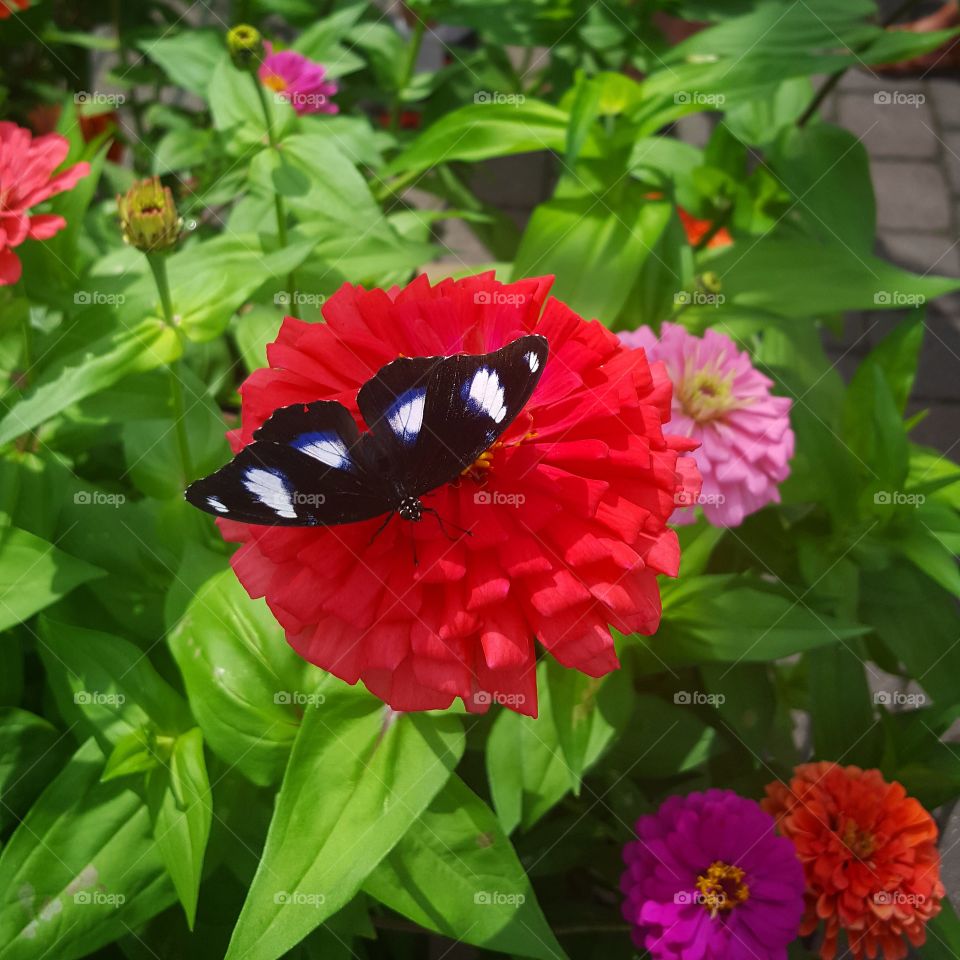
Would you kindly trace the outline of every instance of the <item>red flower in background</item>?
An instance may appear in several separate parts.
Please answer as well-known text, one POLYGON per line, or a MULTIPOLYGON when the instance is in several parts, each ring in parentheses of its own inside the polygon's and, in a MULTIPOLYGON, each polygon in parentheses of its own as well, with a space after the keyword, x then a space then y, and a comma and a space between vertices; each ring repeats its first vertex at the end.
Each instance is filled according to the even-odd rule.
MULTIPOLYGON (((110 132, 112 137, 106 159, 117 164, 122 161, 124 150, 123 144, 115 135, 119 129, 119 114, 112 110, 93 114, 76 113, 83 141, 88 144, 106 131, 110 132)), ((34 134, 45 134, 55 131, 62 112, 62 106, 58 104, 39 104, 26 115, 34 134)))
POLYGON ((53 171, 64 161, 69 149, 68 140, 54 133, 32 139, 30 131, 11 122, 1 121, 0 126, 0 286, 18 282, 22 270, 20 260, 12 250, 27 239, 48 240, 67 225, 64 217, 52 214, 30 214, 29 209, 56 194, 72 188, 89 170, 89 163, 78 163, 54 176, 53 171))
POLYGON ((826 932, 820 950, 821 960, 835 960, 841 931, 845 933, 852 956, 901 960, 908 954, 907 940, 916 947, 925 943, 925 924, 938 913, 945 890, 940 879, 940 860, 936 845, 938 828, 929 813, 897 783, 887 783, 879 771, 824 762, 799 765, 791 782, 769 784, 763 807, 777 819, 779 832, 793 841, 806 875, 806 913, 800 935, 811 935, 823 920, 826 932))
POLYGON ((661 616, 657 574, 676 575, 680 558, 676 535, 665 525, 676 505, 700 488, 689 440, 664 435, 662 428, 670 416, 671 385, 661 365, 649 365, 642 351, 624 349, 615 336, 595 321, 587 323, 556 299, 547 300, 549 277, 502 284, 490 274, 431 286, 425 276, 392 293, 345 285, 323 308, 326 325, 286 318, 277 340, 267 348, 270 368, 254 372, 242 386, 243 426, 230 437, 238 451, 277 407, 320 399, 337 399, 357 416, 356 395, 361 385, 397 356, 488 352, 529 331, 544 335, 551 353, 537 390, 521 415, 467 476, 426 496, 445 521, 473 531, 450 541, 430 518, 417 524, 394 522, 371 544, 380 519, 329 528, 273 528, 219 520, 225 537, 243 544, 233 557, 234 570, 252 597, 264 596, 300 655, 350 683, 359 681, 397 710, 445 708, 458 696, 474 711, 497 699, 526 714, 536 715, 535 637, 560 663, 598 677, 619 666, 609 628, 653 634, 661 616), (410 538, 415 538, 419 565, 413 565, 410 538))
MULTIPOLYGON (((688 213, 684 208, 678 206, 677 211, 686 233, 689 244, 695 247, 713 228, 714 224, 711 220, 697 218, 688 213)), ((735 242, 726 227, 721 227, 710 239, 705 246, 709 249, 726 246, 735 242)))
POLYGON ((29 8, 29 0, 0 0, 0 20, 8 19, 14 12, 25 10, 29 8))

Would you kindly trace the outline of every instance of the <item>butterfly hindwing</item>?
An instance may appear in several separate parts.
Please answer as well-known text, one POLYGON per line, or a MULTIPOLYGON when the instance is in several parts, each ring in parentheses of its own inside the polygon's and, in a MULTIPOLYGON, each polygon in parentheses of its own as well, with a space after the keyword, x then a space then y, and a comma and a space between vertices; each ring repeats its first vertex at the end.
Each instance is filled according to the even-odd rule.
POLYGON ((371 518, 391 510, 389 497, 368 468, 359 432, 351 414, 340 404, 329 400, 308 404, 295 404, 278 410, 254 433, 254 442, 242 450, 231 462, 213 474, 192 484, 187 491, 187 501, 211 514, 242 522, 287 526, 332 525, 371 518))

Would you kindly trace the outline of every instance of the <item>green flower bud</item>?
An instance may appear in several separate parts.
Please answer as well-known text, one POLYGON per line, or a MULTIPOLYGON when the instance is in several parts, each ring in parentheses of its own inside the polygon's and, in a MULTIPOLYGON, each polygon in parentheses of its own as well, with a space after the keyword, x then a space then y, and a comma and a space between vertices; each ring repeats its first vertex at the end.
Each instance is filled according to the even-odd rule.
POLYGON ((719 293, 722 289, 722 281, 718 274, 712 271, 707 271, 700 276, 700 280, 704 288, 711 293, 719 293))
POLYGON ((135 182, 125 195, 117 195, 118 210, 124 241, 142 251, 147 252, 166 251, 177 244, 182 226, 170 189, 162 186, 157 176, 135 182))
POLYGON ((227 35, 227 46, 234 66, 241 70, 252 71, 256 70, 263 59, 264 53, 264 47, 262 37, 256 28, 247 24, 241 24, 232 28, 227 35))

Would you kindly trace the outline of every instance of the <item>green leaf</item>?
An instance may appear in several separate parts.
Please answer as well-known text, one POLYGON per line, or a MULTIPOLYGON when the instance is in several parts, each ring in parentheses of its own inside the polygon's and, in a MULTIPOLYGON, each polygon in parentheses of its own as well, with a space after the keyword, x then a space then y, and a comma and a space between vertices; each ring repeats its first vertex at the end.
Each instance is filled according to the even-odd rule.
POLYGON ((104 782, 129 776, 135 776, 153 770, 160 762, 156 752, 156 740, 148 727, 140 727, 118 738, 109 755, 101 779, 104 782))
POLYGON ((960 281, 944 277, 916 275, 837 242, 821 243, 797 239, 767 237, 748 243, 749 255, 745 255, 744 245, 740 243, 711 252, 704 257, 702 264, 719 275, 728 304, 756 308, 791 317, 808 317, 846 310, 887 309, 920 302, 960 289, 960 281))
POLYGON ((211 749, 255 783, 265 785, 275 782, 281 775, 298 730, 304 704, 315 702, 313 691, 319 672, 300 658, 287 644, 283 632, 263 600, 251 600, 230 569, 210 579, 198 592, 179 625, 169 636, 169 643, 184 680, 192 711, 211 749))
POLYGON ((942 902, 940 913, 927 923, 927 937, 923 949, 924 960, 953 960, 960 955, 960 921, 949 898, 945 897, 942 902))
POLYGON ((876 210, 867 152, 861 141, 846 129, 817 123, 800 128, 793 126, 784 131, 769 158, 772 170, 791 193, 797 214, 811 236, 829 244, 839 242, 866 256, 873 253, 876 229, 876 210))
POLYGON ((906 667, 910 676, 923 687, 938 704, 949 705, 960 702, 956 678, 960 673, 960 647, 957 643, 957 628, 955 600, 933 581, 910 565, 899 562, 882 571, 863 571, 861 617, 874 627, 881 639, 906 667), (922 620, 918 620, 918 611, 922 611, 922 620))
POLYGON ((510 842, 497 821, 495 814, 456 774, 395 847, 364 882, 364 890, 379 901, 423 927, 455 940, 500 953, 551 960, 566 957, 536 902, 536 895, 510 842))
POLYGON ((148 781, 148 796, 153 829, 158 849, 183 905, 189 927, 193 930, 205 851, 210 832, 213 808, 203 749, 203 735, 198 727, 176 738, 167 769, 155 768, 148 781))
POLYGON ((518 104, 480 102, 465 106, 444 116, 425 131, 385 169, 384 176, 418 172, 440 164, 460 160, 475 162, 492 157, 542 150, 564 151, 567 133, 568 113, 532 98, 518 104))
POLYGON ((179 31, 165 30, 159 38, 141 40, 136 44, 147 56, 161 66, 175 86, 184 88, 204 98, 216 67, 226 56, 225 35, 220 31, 191 29, 179 31))
MULTIPOLYGON (((536 208, 523 235, 514 266, 514 277, 553 274, 557 277, 552 293, 586 318, 598 318, 610 326, 622 310, 644 264, 673 215, 671 205, 664 201, 651 201, 646 198, 646 189, 627 177, 605 194, 552 199, 536 208)), ((681 277, 675 276, 675 289, 679 288, 681 277)))
POLYGON ((868 630, 862 625, 815 612, 803 599, 784 596, 746 583, 742 585, 731 584, 727 578, 708 575, 689 582, 664 596, 664 612, 661 627, 655 637, 636 637, 643 662, 650 670, 669 665, 695 664, 704 661, 758 662, 787 656, 815 647, 859 636, 868 630))
POLYGON ((176 333, 159 320, 150 318, 129 329, 121 329, 68 356, 52 370, 46 371, 31 394, 13 406, 0 422, 0 445, 7 443, 61 412, 67 406, 110 386, 128 374, 149 370, 172 361, 181 353, 176 333))
POLYGON ((613 680, 602 710, 595 708, 585 717, 572 715, 578 693, 581 709, 587 705, 590 682, 562 676, 552 682, 550 668, 545 660, 538 665, 539 718, 535 719, 504 709, 493 723, 486 747, 486 771, 498 818, 508 835, 519 825, 529 829, 578 783, 581 775, 598 761, 628 718, 628 705, 624 700, 626 676, 613 680), (552 698, 553 686, 561 687, 560 720, 563 732, 558 729, 552 698), (562 736, 569 751, 566 758, 561 742, 562 736))
POLYGON ((16 527, 8 526, 0 532, 0 630, 4 630, 30 617, 67 594, 82 583, 104 575, 104 571, 78 558, 65 553, 53 544, 16 527))
MULTIPOLYGON (((218 63, 214 66, 206 92, 215 128, 231 138, 228 143, 232 153, 239 154, 261 146, 268 141, 267 128, 262 105, 257 92, 259 81, 256 76, 234 67, 225 51, 218 63)), ((295 114, 292 107, 281 99, 264 90, 265 100, 275 135, 281 139, 295 122, 295 114)))
POLYGON ((917 370, 924 333, 924 322, 922 312, 918 310, 913 312, 893 329, 870 353, 857 369, 851 385, 869 377, 873 368, 878 368, 888 383, 898 411, 903 415, 912 390, 917 370))
POLYGON ((60 766, 61 752, 56 749, 62 737, 48 721, 27 711, 11 707, 0 708, 0 830, 5 830, 8 822, 20 813, 23 804, 31 799, 40 786, 48 781, 60 766))
POLYGON ((549 685, 551 714, 559 745, 570 776, 570 785, 575 795, 579 795, 583 773, 591 746, 595 751, 600 743, 605 747, 625 726, 631 714, 633 695, 630 674, 623 668, 602 678, 589 677, 577 670, 565 668, 551 658, 547 662, 546 672, 549 685))
POLYGON ((139 797, 118 783, 100 783, 104 757, 95 741, 87 741, 41 795, 0 854, 0 960, 32 960, 45 955, 70 960, 92 954, 102 946, 124 936, 167 907, 175 898, 152 839, 147 809, 139 797))
POLYGON ((459 718, 453 715, 396 714, 375 699, 352 689, 329 694, 325 703, 307 710, 284 776, 262 858, 233 935, 227 955, 228 960, 276 960, 350 900, 373 869, 388 854, 447 781, 461 754, 465 743, 459 718))
POLYGON ((157 175, 188 170, 205 162, 213 145, 214 137, 212 130, 189 128, 171 130, 158 141, 152 163, 153 173, 157 175))
POLYGON ((60 704, 65 716, 85 717, 103 743, 117 744, 120 739, 149 724, 168 735, 186 729, 189 724, 189 713, 181 697, 160 675, 141 648, 117 636, 53 620, 45 616, 40 621, 40 652, 49 673, 64 677, 69 691, 69 702, 60 704))

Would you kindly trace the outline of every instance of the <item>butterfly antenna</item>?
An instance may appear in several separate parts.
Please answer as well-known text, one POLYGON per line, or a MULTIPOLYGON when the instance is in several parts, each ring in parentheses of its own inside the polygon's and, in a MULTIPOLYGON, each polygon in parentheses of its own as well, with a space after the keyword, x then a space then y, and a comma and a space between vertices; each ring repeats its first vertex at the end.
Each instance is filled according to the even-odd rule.
POLYGON ((371 537, 368 546, 372 545, 379 536, 385 529, 394 515, 394 511, 391 511, 387 516, 383 523, 381 524, 371 537))
MULTIPOLYGON (((443 532, 447 539, 452 541, 458 538, 449 534, 446 528, 445 522, 436 509, 428 507, 423 507, 421 511, 435 516, 442 532, 443 532)), ((467 529, 447 521, 448 524, 463 535, 472 536, 472 530, 467 529)))

